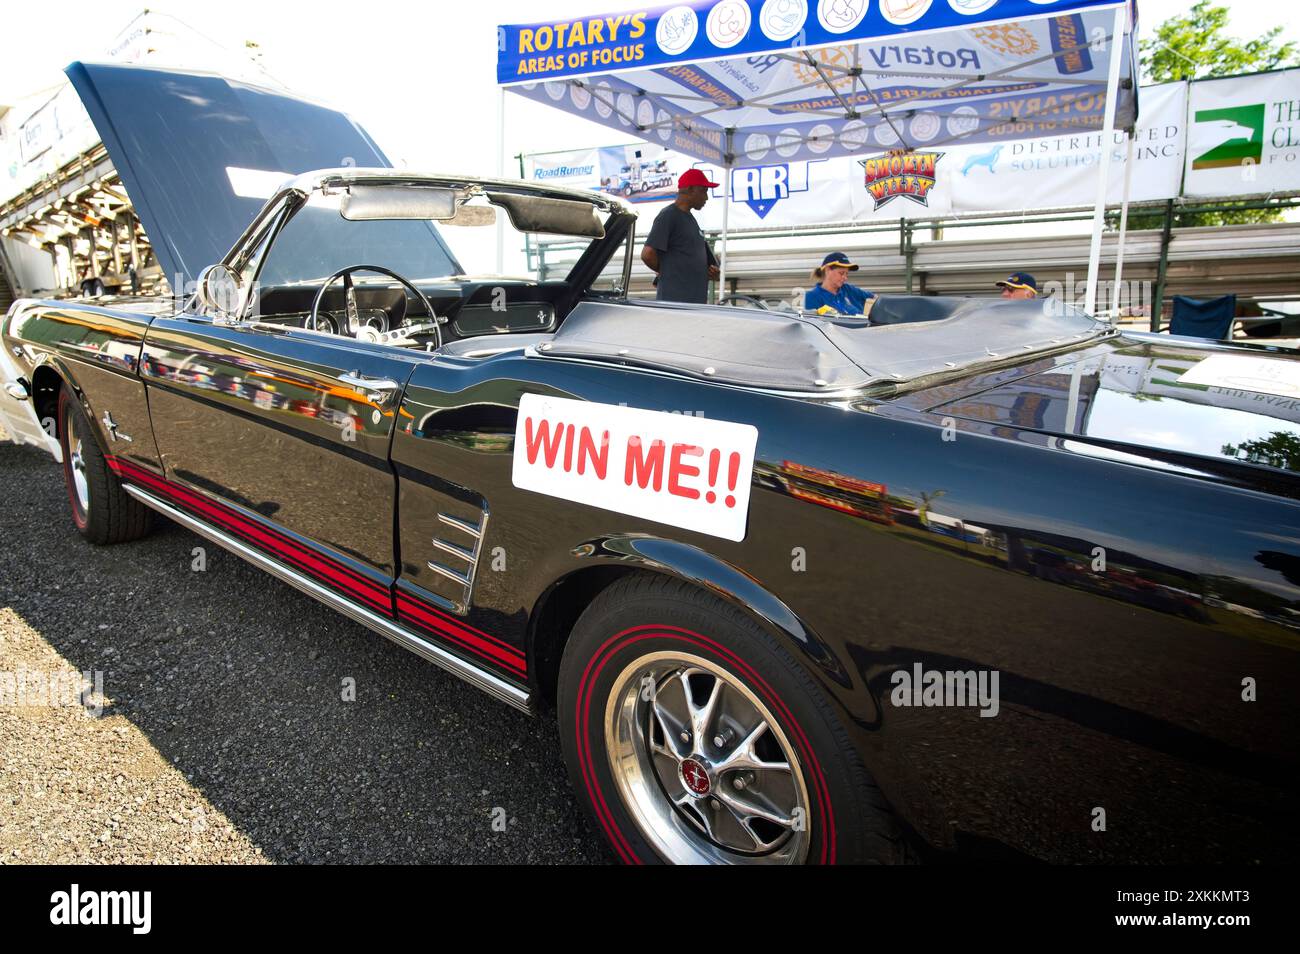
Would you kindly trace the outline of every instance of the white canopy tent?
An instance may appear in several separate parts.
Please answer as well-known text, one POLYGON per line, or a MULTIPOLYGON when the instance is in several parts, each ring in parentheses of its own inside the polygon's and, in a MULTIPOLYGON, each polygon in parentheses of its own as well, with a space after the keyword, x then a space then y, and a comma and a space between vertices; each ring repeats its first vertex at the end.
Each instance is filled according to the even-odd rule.
MULTIPOLYGON (((1095 311, 1107 182, 1115 128, 1132 129, 1137 113, 1136 0, 686 0, 675 5, 570 20, 498 27, 498 81, 501 88, 725 168, 723 202, 730 203, 733 168, 841 155, 861 156, 876 188, 923 191, 944 144, 991 142, 1100 130, 1102 143, 1085 309, 1095 311)), ((725 288, 727 208, 724 204, 720 265, 725 288)))

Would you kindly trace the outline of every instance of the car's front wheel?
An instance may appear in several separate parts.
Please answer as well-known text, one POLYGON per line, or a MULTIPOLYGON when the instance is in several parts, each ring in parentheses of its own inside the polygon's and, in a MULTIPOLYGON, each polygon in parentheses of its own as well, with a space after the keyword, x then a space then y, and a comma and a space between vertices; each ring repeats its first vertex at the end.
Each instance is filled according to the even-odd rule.
POLYGON ((823 693, 809 675, 775 640, 736 608, 678 581, 638 574, 610 586, 584 612, 566 645, 560 671, 558 701, 562 745, 576 790, 617 855, 625 862, 784 864, 905 860, 905 851, 897 823, 857 755, 823 693))
POLYGON ((95 439, 90 421, 67 387, 60 391, 58 402, 58 425, 68 497, 74 523, 83 537, 95 544, 110 544, 136 539, 146 534, 151 526, 151 511, 126 493, 117 477, 111 470, 95 439))

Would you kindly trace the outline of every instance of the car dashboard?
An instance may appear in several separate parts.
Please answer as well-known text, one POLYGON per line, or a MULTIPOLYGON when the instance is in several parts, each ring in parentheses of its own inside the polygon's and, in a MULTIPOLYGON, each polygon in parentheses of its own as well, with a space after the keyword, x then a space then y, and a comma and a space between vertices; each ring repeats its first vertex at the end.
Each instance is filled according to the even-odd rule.
MULTIPOLYGON (((560 308, 570 289, 563 283, 545 283, 514 280, 461 280, 415 283, 433 307, 433 316, 425 313, 424 305, 392 281, 359 281, 354 285, 357 313, 354 331, 349 329, 344 288, 338 286, 327 289, 315 320, 315 331, 371 342, 427 348, 437 341, 433 321, 437 322, 443 341, 502 334, 553 332, 561 319, 560 308)), ((283 327, 311 329, 311 310, 320 284, 273 287, 263 290, 251 303, 250 314, 257 322, 283 327)))

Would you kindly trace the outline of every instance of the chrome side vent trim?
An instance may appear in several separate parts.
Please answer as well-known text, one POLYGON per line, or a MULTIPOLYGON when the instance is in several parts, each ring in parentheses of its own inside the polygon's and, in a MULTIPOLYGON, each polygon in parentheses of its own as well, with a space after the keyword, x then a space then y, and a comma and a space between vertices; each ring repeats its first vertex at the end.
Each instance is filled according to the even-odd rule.
POLYGON ((478 525, 446 513, 439 513, 439 520, 467 534, 477 540, 481 540, 486 528, 488 514, 486 509, 481 509, 482 517, 478 525))
POLYGON ((427 565, 430 570, 458 585, 461 591, 455 595, 441 594, 451 602, 456 613, 463 615, 468 613, 489 516, 487 508, 481 506, 479 522, 475 523, 467 519, 439 511, 438 520, 449 528, 449 533, 458 538, 469 537, 469 546, 436 535, 431 541, 434 547, 449 556, 455 565, 433 560, 428 561, 427 565))
MULTIPOLYGON (((472 585, 473 581, 470 575, 459 572, 439 563, 429 561, 427 565, 430 569, 448 579, 460 584, 468 590, 472 585)), ((458 609, 461 607, 458 602, 458 609)))
POLYGON ((460 558, 468 562, 474 562, 476 559, 476 554, 472 548, 466 548, 442 539, 434 538, 432 542, 436 548, 460 558))

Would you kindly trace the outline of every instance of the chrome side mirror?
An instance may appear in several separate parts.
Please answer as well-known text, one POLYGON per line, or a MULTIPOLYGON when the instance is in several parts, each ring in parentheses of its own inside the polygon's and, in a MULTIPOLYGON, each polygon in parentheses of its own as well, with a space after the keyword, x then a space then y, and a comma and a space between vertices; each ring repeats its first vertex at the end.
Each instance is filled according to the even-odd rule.
POLYGON ((240 297, 239 283, 235 275, 228 266, 219 263, 206 267, 199 275, 197 281, 197 295, 199 303, 205 312, 210 313, 217 322, 233 322, 238 316, 240 297))

